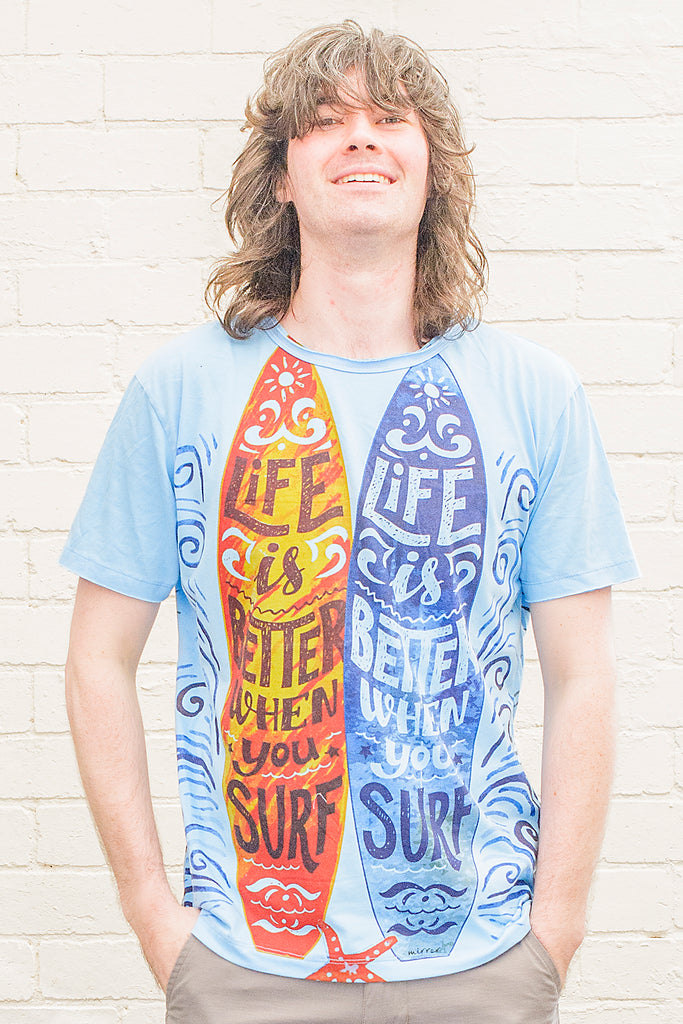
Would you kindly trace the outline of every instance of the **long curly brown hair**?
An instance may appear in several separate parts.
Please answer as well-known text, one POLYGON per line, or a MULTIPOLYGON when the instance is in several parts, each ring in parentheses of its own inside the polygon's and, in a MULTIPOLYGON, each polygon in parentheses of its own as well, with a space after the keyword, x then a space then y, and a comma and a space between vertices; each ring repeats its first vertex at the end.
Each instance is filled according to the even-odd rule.
POLYGON ((265 61, 263 86, 246 105, 244 130, 250 130, 248 141, 233 165, 233 176, 227 194, 225 223, 236 250, 214 266, 206 290, 206 301, 232 337, 243 340, 265 317, 280 321, 289 308, 300 278, 300 241, 297 215, 292 203, 281 203, 277 197, 286 175, 288 140, 303 136, 316 125, 320 100, 335 103, 342 92, 361 105, 369 100, 391 114, 405 109, 407 101, 418 113, 430 147, 430 191, 418 230, 414 306, 415 337, 419 341, 438 336, 457 324, 467 330, 479 318, 486 285, 487 263, 484 251, 471 226, 475 191, 474 177, 457 110, 451 100, 446 80, 418 45, 399 35, 389 35, 375 28, 366 33, 355 21, 347 20, 340 24, 320 27, 304 33, 265 61), (366 94, 355 93, 346 76, 354 68, 366 94))

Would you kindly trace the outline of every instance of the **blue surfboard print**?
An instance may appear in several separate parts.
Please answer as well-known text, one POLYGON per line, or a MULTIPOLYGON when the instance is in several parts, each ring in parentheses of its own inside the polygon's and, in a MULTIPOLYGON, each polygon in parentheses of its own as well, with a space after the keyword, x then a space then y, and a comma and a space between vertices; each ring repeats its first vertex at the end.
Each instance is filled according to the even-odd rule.
POLYGON ((381 421, 370 451, 360 493, 347 596, 344 671, 346 733, 354 822, 370 901, 381 932, 398 938, 392 952, 401 960, 449 955, 472 907, 478 880, 471 849, 478 814, 469 797, 472 749, 481 714, 483 687, 468 639, 468 620, 481 572, 486 516, 486 486, 480 446, 469 411, 451 369, 438 355, 405 374, 381 421))

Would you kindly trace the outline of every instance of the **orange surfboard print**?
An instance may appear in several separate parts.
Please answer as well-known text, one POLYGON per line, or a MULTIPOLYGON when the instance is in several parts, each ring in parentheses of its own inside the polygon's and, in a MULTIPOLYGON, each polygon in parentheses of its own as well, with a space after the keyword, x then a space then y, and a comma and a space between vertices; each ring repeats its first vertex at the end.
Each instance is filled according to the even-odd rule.
POLYGON ((337 867, 348 791, 344 726, 342 665, 346 583, 351 540, 350 508, 341 449, 326 395, 315 367, 278 349, 263 368, 246 406, 227 461, 221 491, 218 560, 222 604, 231 662, 231 683, 221 720, 226 755, 223 788, 238 860, 237 884, 254 944, 258 950, 304 958, 318 941, 337 867))

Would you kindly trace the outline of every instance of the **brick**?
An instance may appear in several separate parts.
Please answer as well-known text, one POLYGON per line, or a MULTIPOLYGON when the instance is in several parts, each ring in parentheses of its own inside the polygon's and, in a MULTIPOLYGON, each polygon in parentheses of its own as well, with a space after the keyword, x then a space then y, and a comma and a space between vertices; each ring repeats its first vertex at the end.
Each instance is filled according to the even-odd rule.
POLYGON ((659 253, 611 256, 590 254, 582 258, 579 267, 578 307, 580 316, 597 319, 628 317, 639 319, 669 319, 683 316, 683 266, 680 261, 659 253))
POLYGON ((483 122, 468 126, 469 136, 475 147, 472 158, 481 193, 482 187, 522 185, 526 188, 530 185, 572 185, 576 179, 576 128, 572 125, 543 121, 483 122))
POLYGON ((613 601, 616 649, 619 657, 625 660, 637 661, 646 656, 661 665, 663 660, 669 658, 673 651, 673 642, 671 634, 671 612, 658 595, 650 594, 642 596, 617 591, 613 601))
POLYGON ((187 128, 143 127, 126 127, 116 126, 106 130, 74 127, 27 128, 22 130, 19 155, 19 172, 28 189, 61 190, 65 189, 108 190, 173 190, 192 189, 199 184, 198 136, 196 130, 187 128))
POLYGON ((0 798, 9 797, 20 800, 42 798, 74 798, 82 796, 82 789, 70 736, 21 737, 0 737, 0 763, 2 767, 0 778, 0 798))
MULTIPOLYGON (((213 39, 213 51, 226 52, 254 51, 257 41, 259 51, 267 52, 278 49, 300 32, 320 24, 337 23, 340 19, 340 8, 331 0, 321 0, 314 9, 307 6, 271 5, 265 0, 251 0, 232 10, 224 4, 214 4, 213 39)), ((355 0, 352 12, 348 14, 364 25, 378 24, 386 28, 394 24, 394 5, 388 0, 355 0)), ((423 26, 427 32, 428 23, 423 26)))
POLYGON ((160 606, 158 615, 147 642, 141 660, 141 666, 146 666, 152 664, 165 664, 173 667, 170 679, 175 678, 175 666, 177 654, 177 615, 174 595, 172 593, 160 606))
POLYGON ((46 61, 21 59, 5 63, 2 88, 0 88, 0 120, 8 124, 82 122, 92 121, 103 114, 103 79, 100 61, 78 58, 67 61, 63 59, 46 61))
POLYGON ((40 601, 56 599, 74 598, 76 586, 76 577, 57 563, 66 539, 65 533, 55 536, 30 536, 29 541, 30 579, 29 587, 31 599, 40 601))
MULTIPOLYGON (((223 193, 230 183, 232 172, 232 164, 247 142, 249 133, 240 131, 241 117, 238 124, 222 124, 217 127, 209 127, 202 134, 202 181, 205 188, 213 189, 223 193)), ((224 208, 222 203, 217 205, 222 216, 224 208)))
POLYGON ((18 406, 5 403, 0 403, 0 462, 19 462, 23 454, 26 418, 23 410, 18 406))
POLYGON ((674 915, 674 922, 677 928, 683 928, 683 866, 677 866, 673 868, 674 881, 674 899, 673 903, 674 915))
POLYGON ((552 188, 521 189, 486 188, 479 191, 479 209, 483 212, 476 223, 486 250, 559 250, 652 249, 661 245, 670 222, 670 207, 668 198, 655 190, 619 188, 566 188, 556 186, 552 188))
POLYGON ((521 763, 528 778, 536 793, 540 795, 541 784, 542 732, 542 726, 530 727, 516 724, 515 729, 516 746, 521 763))
POLYGON ((92 333, 85 335, 68 331, 43 335, 29 331, 0 338, 0 361, 3 367, 2 391, 14 393, 70 393, 107 392, 111 385, 111 371, 108 358, 108 335, 92 333))
POLYGON ((0 229, 9 255, 21 258, 55 258, 67 256, 89 258, 103 255, 105 248, 104 210, 101 200, 91 198, 53 197, 47 199, 17 197, 0 200, 0 229))
POLYGON ((683 464, 675 469, 674 511, 674 517, 676 521, 683 521, 683 464))
POLYGON ((626 868, 603 867, 598 870, 594 881, 588 922, 591 932, 632 932, 636 931, 663 932, 672 926, 673 874, 669 868, 640 865, 626 868), (624 899, 624 893, 629 893, 629 900, 624 899))
POLYGON ((31 462, 35 464, 56 459, 62 462, 92 463, 96 458, 116 407, 112 403, 99 401, 89 402, 82 400, 72 402, 41 402, 32 404, 29 425, 29 450, 31 462))
POLYGON ((573 323, 553 325, 550 331, 546 330, 548 347, 570 361, 585 384, 660 384, 671 378, 673 362, 674 333, 670 324, 634 324, 622 321, 595 323, 575 320, 573 323))
POLYGON ((683 815, 680 801, 653 797, 616 797, 612 800, 603 852, 604 862, 623 863, 662 863, 679 857, 683 841, 683 815))
MULTIPOLYGON (((39 864, 68 867, 106 867, 105 856, 99 842, 93 820, 84 802, 60 801, 56 803, 39 803, 36 814, 37 840, 37 860, 39 864)), ((177 798, 170 804, 155 804, 155 816, 166 863, 179 867, 183 864, 185 849, 184 832, 179 802, 177 798)))
POLYGON ((119 908, 108 871, 70 871, 53 867, 48 871, 0 871, 0 896, 5 912, 0 923, 0 930, 6 934, 14 934, 19 931, 28 935, 127 933, 128 927, 119 908))
POLYGON ((3 965, 3 970, 0 974, 0 999, 4 1001, 15 1000, 28 1000, 32 998, 35 988, 34 978, 35 974, 34 954, 30 944, 25 941, 2 939, 0 943, 0 961, 3 965))
POLYGON ((34 670, 33 677, 34 709, 34 723, 35 731, 39 733, 64 733, 69 731, 69 725, 66 710, 64 676, 63 665, 52 668, 40 667, 34 670))
POLYGON ((683 387, 683 326, 679 325, 675 332, 674 349, 673 382, 676 387, 683 387))
POLYGON ((671 602, 673 608, 674 624, 674 656, 683 659, 683 598, 679 597, 674 597, 671 602))
POLYGON ((24 5, 22 0, 10 0, 0 6, 0 54, 19 54, 24 52, 26 38, 24 5))
MULTIPOLYGON (((79 1008, 72 1005, 60 1006, 52 1002, 45 1006, 35 1006, 28 1008, 9 1007, 5 1008, 0 1007, 0 1024, 119 1024, 120 1018, 117 1010, 112 1007, 93 1007, 79 1008)), ((163 1024, 162 1017, 159 1024, 163 1024)))
POLYGON ((670 516, 673 502, 674 475, 671 460, 648 457, 639 458, 625 457, 611 457, 610 462, 613 477, 623 512, 627 521, 631 523, 660 521, 670 516))
POLYGON ((655 66, 650 55, 613 52, 603 52, 597 57, 593 50, 535 52, 521 49, 513 55, 491 53, 482 64, 480 83, 482 108, 487 117, 494 119, 515 118, 630 118, 679 112, 668 76, 678 73, 678 56, 674 53, 660 53, 655 66))
MULTIPOLYGON (((563 4, 558 0, 550 0, 546 8, 537 0, 532 0, 521 7, 518 18, 510 19, 505 0, 490 0, 478 15, 458 10, 457 17, 453 20, 453 8, 446 3, 428 3, 424 0, 414 3, 409 0, 398 0, 397 9, 398 31, 418 40, 424 47, 437 48, 444 45, 444 26, 452 23, 453 45, 461 49, 497 47, 530 47, 551 48, 570 45, 577 41, 577 19, 574 5, 563 4)), ((372 24, 385 24, 372 13, 372 24)))
POLYGON ((507 255, 502 253, 494 253, 490 259, 490 298, 486 308, 486 320, 559 319, 570 316, 574 313, 576 285, 574 264, 566 256, 550 254, 543 256, 525 253, 507 255))
POLYGON ((620 669, 620 683, 618 689, 618 703, 620 720, 623 729, 641 729, 649 726, 659 729, 683 728, 683 703, 680 699, 681 679, 681 667, 672 663, 654 663, 649 659, 644 658, 629 666, 622 665, 620 669))
POLYGON ((170 324, 184 326, 203 316, 202 301, 202 267, 197 263, 183 263, 172 263, 151 267, 117 263, 39 266, 27 266, 21 271, 22 319, 27 324, 101 325, 112 321, 119 324, 170 324), (80 290, 77 296, 73 290, 73 278, 78 277, 80 290))
POLYGON ((630 538, 643 576, 635 585, 641 590, 654 590, 665 591, 674 586, 680 586, 683 579, 683 530, 651 529, 637 527, 630 530, 630 538))
POLYGON ((243 120, 246 98, 259 87, 263 58, 255 55, 223 57, 201 55, 192 59, 161 57, 152 62, 148 60, 107 61, 105 72, 105 112, 108 120, 188 121, 243 120))
POLYGON ((460 50, 452 52, 446 50, 430 49, 430 56, 448 82, 451 96, 461 117, 462 124, 468 129, 478 123, 486 114, 481 108, 480 96, 481 54, 460 50))
POLYGON ((654 393, 620 392, 597 394, 591 391, 591 404, 597 419, 604 445, 608 452, 631 454, 645 452, 649 454, 664 454, 683 451, 683 393, 654 393))
POLYGON ((511 325, 512 330, 524 334, 565 358, 577 371, 584 384, 659 384, 671 379, 673 362, 674 330, 668 323, 652 323, 644 324, 621 321, 598 321, 574 320, 551 325, 530 323, 517 326, 511 325))
POLYGON ((173 16, 164 16, 156 4, 139 5, 130 0, 112 0, 99 11, 84 0, 63 0, 58 9, 48 0, 30 0, 27 27, 27 43, 29 52, 39 54, 82 52, 100 54, 118 53, 145 54, 204 51, 210 44, 210 0, 177 0, 173 8, 173 16))
POLYGON ((0 635, 4 636, 3 651, 3 660, 8 664, 38 664, 43 663, 59 665, 64 663, 66 653, 71 606, 53 604, 28 607, 0 605, 0 635))
POLYGON ((19 668, 0 670, 0 705, 3 709, 2 724, 2 731, 8 733, 25 733, 31 728, 33 717, 33 698, 30 672, 19 668))
MULTIPOLYGON (((185 854, 185 836, 182 815, 178 798, 168 804, 161 804, 155 800, 155 814, 164 860, 166 867, 175 866, 180 873, 183 869, 185 854)), ((174 888, 179 891, 178 887, 174 888)))
POLYGON ((585 948, 586 955, 582 961, 581 992, 584 996, 623 999, 651 999, 659 997, 683 997, 683 942, 672 938, 649 937, 647 941, 637 940, 587 940, 585 948))
POLYGON ((88 937, 79 940, 64 938, 46 939, 41 942, 39 957, 39 976, 41 991, 48 998, 84 999, 121 998, 154 998, 158 996, 158 989, 147 967, 137 944, 132 938, 97 939, 88 937))
POLYGON ((13 273, 8 271, 0 271, 0 326, 10 325, 16 322, 18 311, 18 301, 17 284, 16 279, 13 273))
POLYGON ((176 748, 174 735, 169 734, 154 734, 147 737, 147 753, 151 792, 154 799, 164 799, 177 798, 178 792, 176 748))
POLYGON ((39 864, 46 865, 72 867, 106 867, 106 860, 98 839, 94 823, 87 807, 84 801, 75 802, 62 800, 52 803, 39 803, 36 813, 36 824, 38 833, 36 858, 39 864))
POLYGON ((617 769, 614 785, 614 793, 624 795, 653 794, 668 794, 674 787, 674 739, 672 730, 660 729, 643 735, 620 732, 618 739, 617 769))
POLYGON ((17 180, 16 176, 17 164, 17 134, 15 130, 0 129, 0 193, 11 193, 16 188, 17 180))
POLYGON ((88 473, 82 470, 73 468, 35 468, 30 470, 18 469, 0 470, 0 528, 16 525, 19 529, 66 530, 70 527, 86 486, 88 473))
POLYGON ((524 675, 515 720, 516 725, 534 726, 543 722, 543 703, 544 699, 542 678, 539 663, 525 654, 524 675))
POLYGON ((175 336, 175 332, 164 332, 157 330, 141 333, 134 330, 120 333, 117 339, 114 363, 114 372, 117 385, 122 388, 127 386, 129 382, 146 358, 175 336))
POLYGON ((173 731, 175 727, 175 669, 170 666, 144 665, 139 668, 137 675, 137 690, 145 728, 146 731, 173 731))
POLYGON ((144 1002, 137 1003, 131 1000, 127 1001, 126 1005, 122 1011, 121 1024, 163 1024, 166 1019, 165 1002, 161 999, 156 1003, 144 1002))
POLYGON ((622 121, 587 121, 578 126, 578 158, 579 180, 586 185, 626 185, 641 186, 645 184, 650 188, 658 188, 681 183, 681 173, 679 144, 682 118, 630 120, 622 121))
POLYGON ((127 196, 114 200, 108 210, 109 253, 113 259, 154 259, 159 257, 189 259, 195 257, 204 258, 210 255, 215 259, 228 250, 229 240, 220 213, 211 208, 211 198, 205 195, 191 196, 171 196, 157 194, 143 197, 127 196))
POLYGON ((633 46, 642 47, 660 45, 668 47, 683 44, 683 26, 680 15, 680 8, 675 0, 661 0, 651 9, 646 9, 636 0, 582 0, 579 12, 579 22, 582 37, 590 40, 592 46, 628 47, 633 46))
POLYGON ((562 1024, 593 1024, 599 1011, 600 1024, 677 1024, 680 1014, 680 1003, 674 1000, 664 1000, 658 999, 657 1002, 630 1001, 629 1003, 614 1001, 600 1001, 599 1006, 592 999, 587 1009, 579 1007, 568 1007, 564 1001, 562 1005, 562 1024))
POLYGON ((0 832, 0 865, 16 867, 16 866, 29 865, 33 859, 36 842, 36 829, 35 816, 32 810, 10 803, 5 803, 0 810, 3 826, 0 832))

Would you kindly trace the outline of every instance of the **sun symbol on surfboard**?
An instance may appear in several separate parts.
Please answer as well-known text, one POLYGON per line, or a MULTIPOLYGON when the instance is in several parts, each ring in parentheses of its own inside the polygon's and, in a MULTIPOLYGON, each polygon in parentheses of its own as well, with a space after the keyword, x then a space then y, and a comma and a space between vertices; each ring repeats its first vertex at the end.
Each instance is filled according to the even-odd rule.
POLYGON ((273 371, 274 376, 265 378, 265 384, 270 385, 270 393, 280 392, 281 401, 285 401, 288 395, 294 395, 297 389, 304 389, 304 381, 309 375, 304 367, 298 359, 288 361, 286 356, 283 352, 281 356, 282 361, 281 365, 274 361, 269 364, 269 368, 273 371))
POLYGON ((433 408, 439 408, 451 405, 450 399, 454 398, 455 394, 449 388, 446 380, 435 377, 431 367, 428 367, 426 373, 418 373, 419 381, 408 382, 409 388, 415 392, 415 398, 424 401, 427 407, 427 411, 431 412, 433 408))

